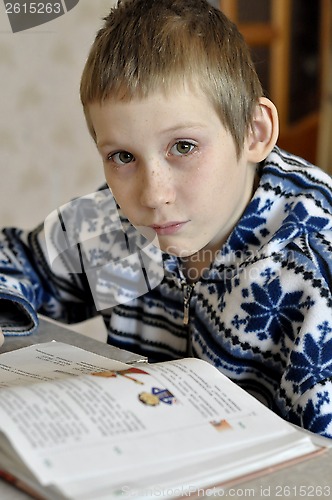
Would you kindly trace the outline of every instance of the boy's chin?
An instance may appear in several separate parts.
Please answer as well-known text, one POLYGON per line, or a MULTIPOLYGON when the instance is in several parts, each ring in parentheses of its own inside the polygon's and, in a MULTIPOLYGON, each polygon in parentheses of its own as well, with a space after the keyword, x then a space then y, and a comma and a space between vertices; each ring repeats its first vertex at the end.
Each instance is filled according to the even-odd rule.
POLYGON ((188 247, 182 240, 180 244, 175 244, 171 242, 169 237, 167 242, 165 236, 158 236, 155 230, 152 228, 144 226, 136 226, 136 228, 141 235, 151 244, 156 247, 164 253, 183 259, 192 257, 199 252, 203 248, 196 248, 188 247))
POLYGON ((162 245, 160 241, 160 248, 163 252, 173 256, 175 256, 181 259, 189 258, 196 254, 200 250, 198 249, 187 249, 182 247, 180 248, 174 245, 162 245))

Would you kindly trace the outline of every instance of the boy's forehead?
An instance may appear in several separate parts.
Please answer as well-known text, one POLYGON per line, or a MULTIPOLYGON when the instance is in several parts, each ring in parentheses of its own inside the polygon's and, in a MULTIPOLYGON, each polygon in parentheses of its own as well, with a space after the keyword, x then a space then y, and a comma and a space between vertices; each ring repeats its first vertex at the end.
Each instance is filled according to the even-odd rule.
POLYGON ((134 140, 161 136, 175 135, 182 136, 207 132, 213 133, 216 129, 225 128, 217 112, 204 94, 198 94, 190 92, 178 91, 172 95, 166 96, 165 94, 155 93, 143 98, 139 97, 129 100, 110 98, 100 102, 93 102, 88 107, 88 112, 95 135, 95 139, 99 148, 114 141, 122 140, 125 136, 130 137, 134 140))
POLYGON ((155 91, 143 97, 138 95, 126 100, 117 96, 111 96, 100 102, 96 101, 89 104, 87 108, 91 118, 106 118, 110 116, 121 119, 126 117, 141 118, 155 116, 158 121, 162 117, 167 119, 167 124, 172 127, 179 122, 193 126, 197 125, 206 118, 210 117, 214 110, 212 105, 206 95, 201 91, 194 90, 190 88, 175 88, 173 92, 165 92, 164 89, 155 91))
POLYGON ((108 102, 119 103, 125 103, 142 101, 153 98, 157 96, 166 98, 168 99, 177 96, 181 99, 184 94, 196 95, 198 97, 202 97, 206 92, 206 87, 203 83, 201 78, 196 74, 194 77, 192 74, 174 74, 170 71, 168 75, 164 75, 161 77, 156 75, 143 85, 138 84, 134 87, 123 82, 117 86, 111 86, 108 92, 107 89, 100 99, 100 103, 108 102))
POLYGON ((93 108, 101 110, 104 109, 110 109, 118 107, 132 109, 136 106, 146 107, 152 102, 169 104, 171 105, 175 102, 180 103, 187 99, 194 101, 204 101, 204 106, 209 106, 210 101, 205 92, 198 82, 183 79, 180 81, 175 83, 160 85, 143 94, 139 90, 135 93, 130 93, 123 89, 120 91, 115 93, 111 93, 102 99, 93 101, 87 105, 89 109, 93 108))

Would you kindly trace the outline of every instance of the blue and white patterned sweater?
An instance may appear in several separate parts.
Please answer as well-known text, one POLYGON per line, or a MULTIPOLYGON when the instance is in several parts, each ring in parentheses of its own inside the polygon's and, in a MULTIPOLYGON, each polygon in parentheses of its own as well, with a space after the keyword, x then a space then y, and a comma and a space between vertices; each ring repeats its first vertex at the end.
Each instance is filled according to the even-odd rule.
MULTIPOLYGON (((312 431, 332 438, 332 182, 329 176, 317 168, 294 156, 275 148, 261 167, 259 184, 250 203, 208 272, 193 286, 186 285, 177 258, 164 254, 164 277, 161 284, 144 295, 124 304, 102 311, 108 334, 108 343, 146 355, 154 361, 183 357, 191 355, 207 360, 286 419, 312 431), (188 325, 184 321, 184 297, 190 292, 188 325)), ((0 324, 6 334, 31 333, 37 324, 36 310, 65 322, 80 321, 97 314, 85 274, 69 273, 71 264, 62 260, 55 271, 47 265, 42 226, 30 233, 13 229, 4 229, 0 247, 0 324)), ((82 223, 104 218, 96 209, 82 215, 82 223)), ((107 239, 101 237, 100 248, 107 248, 107 239)), ((101 191, 100 209, 103 204, 101 191)))

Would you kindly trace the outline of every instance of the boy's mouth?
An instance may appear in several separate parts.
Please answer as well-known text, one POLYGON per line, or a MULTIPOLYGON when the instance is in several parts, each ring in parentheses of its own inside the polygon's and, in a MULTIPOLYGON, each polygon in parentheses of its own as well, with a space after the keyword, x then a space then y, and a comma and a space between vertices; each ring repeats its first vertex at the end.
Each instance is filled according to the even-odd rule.
POLYGON ((174 234, 180 230, 188 221, 172 221, 161 224, 154 224, 150 226, 158 235, 169 235, 174 234))

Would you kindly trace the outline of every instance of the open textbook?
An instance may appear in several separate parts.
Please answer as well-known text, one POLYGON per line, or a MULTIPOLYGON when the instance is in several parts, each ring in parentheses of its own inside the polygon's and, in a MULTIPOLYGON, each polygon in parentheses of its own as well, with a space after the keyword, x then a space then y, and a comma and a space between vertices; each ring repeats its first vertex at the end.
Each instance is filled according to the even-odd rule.
POLYGON ((51 342, 21 349, 0 355, 0 467, 2 476, 28 488, 46 499, 83 499, 169 498, 185 496, 202 488, 225 484, 241 477, 303 457, 309 457, 320 449, 306 433, 285 422, 207 363, 193 358, 154 364, 140 363, 129 365, 103 357, 63 343, 51 342))

